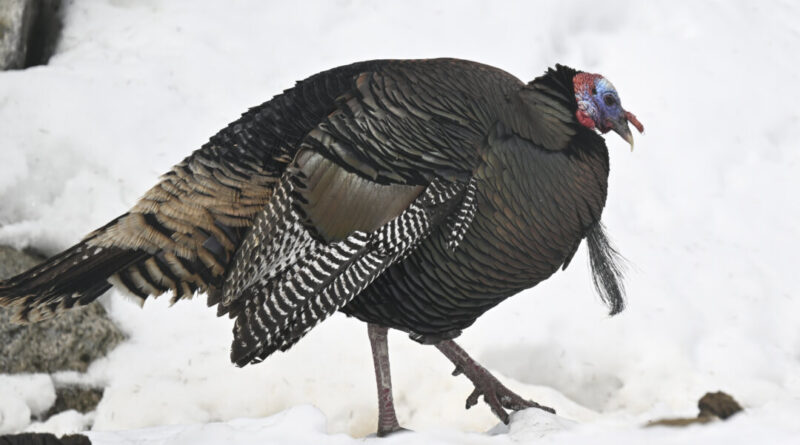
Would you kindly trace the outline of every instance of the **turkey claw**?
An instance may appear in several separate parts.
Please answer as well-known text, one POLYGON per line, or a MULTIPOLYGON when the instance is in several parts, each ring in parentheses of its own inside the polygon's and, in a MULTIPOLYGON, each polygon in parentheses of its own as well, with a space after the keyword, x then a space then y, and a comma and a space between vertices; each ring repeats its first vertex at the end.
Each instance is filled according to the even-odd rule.
POLYGON ((461 347, 452 340, 444 340, 435 345, 456 367, 452 375, 464 374, 474 385, 474 389, 466 400, 465 408, 469 409, 477 404, 480 397, 483 396, 484 402, 488 404, 493 412, 503 423, 508 424, 510 419, 506 409, 517 411, 529 408, 537 408, 555 414, 555 410, 532 401, 524 399, 504 386, 487 370, 470 357, 461 347))
POLYGON ((477 382, 473 381, 475 388, 471 394, 467 397, 465 407, 469 409, 477 404, 480 396, 483 396, 484 401, 491 409, 494 414, 505 424, 509 423, 510 417, 506 410, 517 411, 529 408, 537 408, 548 412, 554 414, 556 413, 554 409, 537 403, 533 401, 524 399, 503 385, 487 372, 484 378, 479 378, 477 382))
POLYGON ((471 407, 476 405, 481 394, 480 390, 476 387, 471 394, 470 394, 466 400, 466 404, 465 408, 470 409, 471 407))

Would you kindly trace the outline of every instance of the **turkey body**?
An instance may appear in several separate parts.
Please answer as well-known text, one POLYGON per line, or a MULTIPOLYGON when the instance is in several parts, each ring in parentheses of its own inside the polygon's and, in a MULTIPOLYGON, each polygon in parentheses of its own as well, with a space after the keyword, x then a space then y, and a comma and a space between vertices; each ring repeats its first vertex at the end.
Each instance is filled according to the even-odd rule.
POLYGON ((529 138, 531 129, 519 121, 520 105, 514 98, 525 85, 511 75, 496 69, 458 60, 436 60, 389 67, 383 75, 389 78, 406 80, 410 85, 398 89, 409 94, 405 97, 367 96, 373 102, 390 101, 397 107, 431 103, 431 108, 458 115, 440 117, 443 122, 455 126, 460 137, 440 149, 458 151, 463 163, 455 174, 469 175, 475 179, 475 215, 457 249, 448 247, 449 228, 441 225, 404 260, 392 266, 341 311, 365 321, 410 332, 417 341, 432 343, 457 336, 483 313, 510 296, 535 285, 566 265, 590 227, 599 221, 606 197, 609 166, 606 146, 595 133, 568 122, 575 109, 571 104, 571 71, 564 72, 560 84, 555 81, 544 86, 557 103, 541 103, 543 114, 550 107, 562 107, 562 120, 553 119, 548 130, 575 134, 568 140, 553 140, 541 136, 529 138), (454 107, 445 98, 462 98, 462 108, 454 107), (429 71, 416 69, 418 63, 434 67, 429 71), (427 88, 411 85, 428 81, 427 88), (421 73, 430 73, 430 79, 421 79, 421 73))
POLYGON ((448 248, 447 227, 436 231, 405 260, 393 266, 342 310, 365 321, 408 331, 418 342, 431 343, 455 337, 485 312, 506 298, 530 287, 549 277, 561 267, 565 267, 589 228, 599 220, 606 196, 608 171, 607 151, 551 152, 533 147, 517 135, 505 133, 491 137, 503 139, 486 148, 481 166, 476 169, 476 214, 457 249, 448 248))
POLYGON ((248 112, 175 167, 129 211, 40 266, 0 284, 0 303, 17 308, 19 320, 35 320, 92 301, 114 284, 143 299, 172 290, 174 300, 205 291, 220 313, 237 319, 231 358, 239 365, 260 361, 277 349, 286 350, 316 324, 338 309, 367 322, 408 332, 418 341, 430 343, 453 337, 506 297, 533 286, 567 264, 587 232, 598 224, 606 198, 609 154, 600 135, 576 121, 575 70, 560 65, 528 84, 497 68, 458 59, 426 60, 384 60, 362 62, 319 73, 248 112))

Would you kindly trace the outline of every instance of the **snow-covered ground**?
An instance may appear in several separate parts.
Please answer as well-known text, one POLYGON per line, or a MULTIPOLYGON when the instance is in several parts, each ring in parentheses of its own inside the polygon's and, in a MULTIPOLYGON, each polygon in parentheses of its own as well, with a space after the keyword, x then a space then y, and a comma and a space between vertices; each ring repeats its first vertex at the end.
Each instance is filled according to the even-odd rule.
MULTIPOLYGON (((462 345, 519 393, 557 409, 559 417, 531 411, 515 414, 510 427, 499 427, 486 405, 462 409, 471 387, 464 377, 451 378, 449 362, 431 347, 418 345, 399 333, 390 337, 396 403, 401 424, 416 431, 380 443, 504 443, 536 440, 541 443, 797 443, 800 439, 800 288, 798 284, 800 191, 800 93, 800 7, 792 1, 754 2, 496 2, 362 1, 290 2, 187 0, 82 0, 69 3, 63 40, 49 66, 0 73, 0 242, 54 253, 129 208, 160 175, 238 115, 314 72, 353 61, 376 58, 460 57, 499 66, 528 81, 556 62, 605 75, 617 86, 624 103, 647 127, 633 155, 616 135, 608 139, 613 164, 605 222, 619 249, 629 259, 629 307, 612 319, 592 290, 583 250, 567 271, 491 310, 459 339, 462 345), (699 396, 720 389, 732 394, 747 410, 729 421, 685 429, 641 428, 647 421, 661 417, 694 415, 699 396)), ((166 300, 148 302, 142 310, 112 291, 106 302, 130 339, 83 374, 63 373, 56 380, 101 383, 108 389, 94 414, 63 413, 43 423, 30 423, 30 413, 45 411, 54 399, 53 382, 48 376, 0 376, 0 432, 46 430, 58 433, 89 428, 96 444, 257 443, 356 443, 376 429, 375 391, 365 325, 337 314, 287 353, 277 354, 260 365, 237 369, 228 360, 232 321, 215 318, 202 297, 169 307, 166 300)))

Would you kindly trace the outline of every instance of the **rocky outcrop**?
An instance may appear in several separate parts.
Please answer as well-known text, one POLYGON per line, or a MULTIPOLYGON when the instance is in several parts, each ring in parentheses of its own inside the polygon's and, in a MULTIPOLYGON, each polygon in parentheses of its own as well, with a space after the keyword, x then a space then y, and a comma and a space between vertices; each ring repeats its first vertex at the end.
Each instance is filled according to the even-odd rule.
POLYGON ((91 442, 87 436, 79 434, 68 435, 58 438, 54 435, 49 433, 23 433, 21 434, 0 436, 0 445, 91 445, 91 442))
MULTIPOLYGON (((28 325, 18 325, 10 322, 10 311, 0 307, 0 373, 49 373, 65 370, 85 371, 92 361, 105 355, 125 338, 124 336, 108 317, 103 307, 96 302, 85 307, 68 311, 53 319, 28 325)), ((0 246, 0 279, 12 276, 34 265, 42 259, 27 253, 17 251, 8 247, 0 246)))
POLYGON ((62 0, 1 0, 0 5, 0 70, 25 68, 31 66, 45 64, 53 53, 62 27, 60 10, 62 5, 62 0))

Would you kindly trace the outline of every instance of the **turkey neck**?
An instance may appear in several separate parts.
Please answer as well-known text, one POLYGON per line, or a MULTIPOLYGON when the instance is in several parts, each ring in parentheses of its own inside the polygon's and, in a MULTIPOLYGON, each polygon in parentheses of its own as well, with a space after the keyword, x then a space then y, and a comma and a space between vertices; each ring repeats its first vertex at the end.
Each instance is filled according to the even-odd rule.
POLYGON ((464 247, 465 251, 484 259, 485 269, 476 268, 475 273, 484 275, 484 280, 492 279, 509 284, 507 289, 498 290, 500 294, 509 294, 534 285, 553 274, 559 267, 568 263, 590 226, 599 221, 606 199, 609 168, 608 152, 603 139, 594 132, 581 126, 574 117, 577 109, 572 88, 574 70, 561 67, 523 87, 513 96, 488 135, 480 150, 481 161, 474 174, 478 182, 478 213, 464 247))

